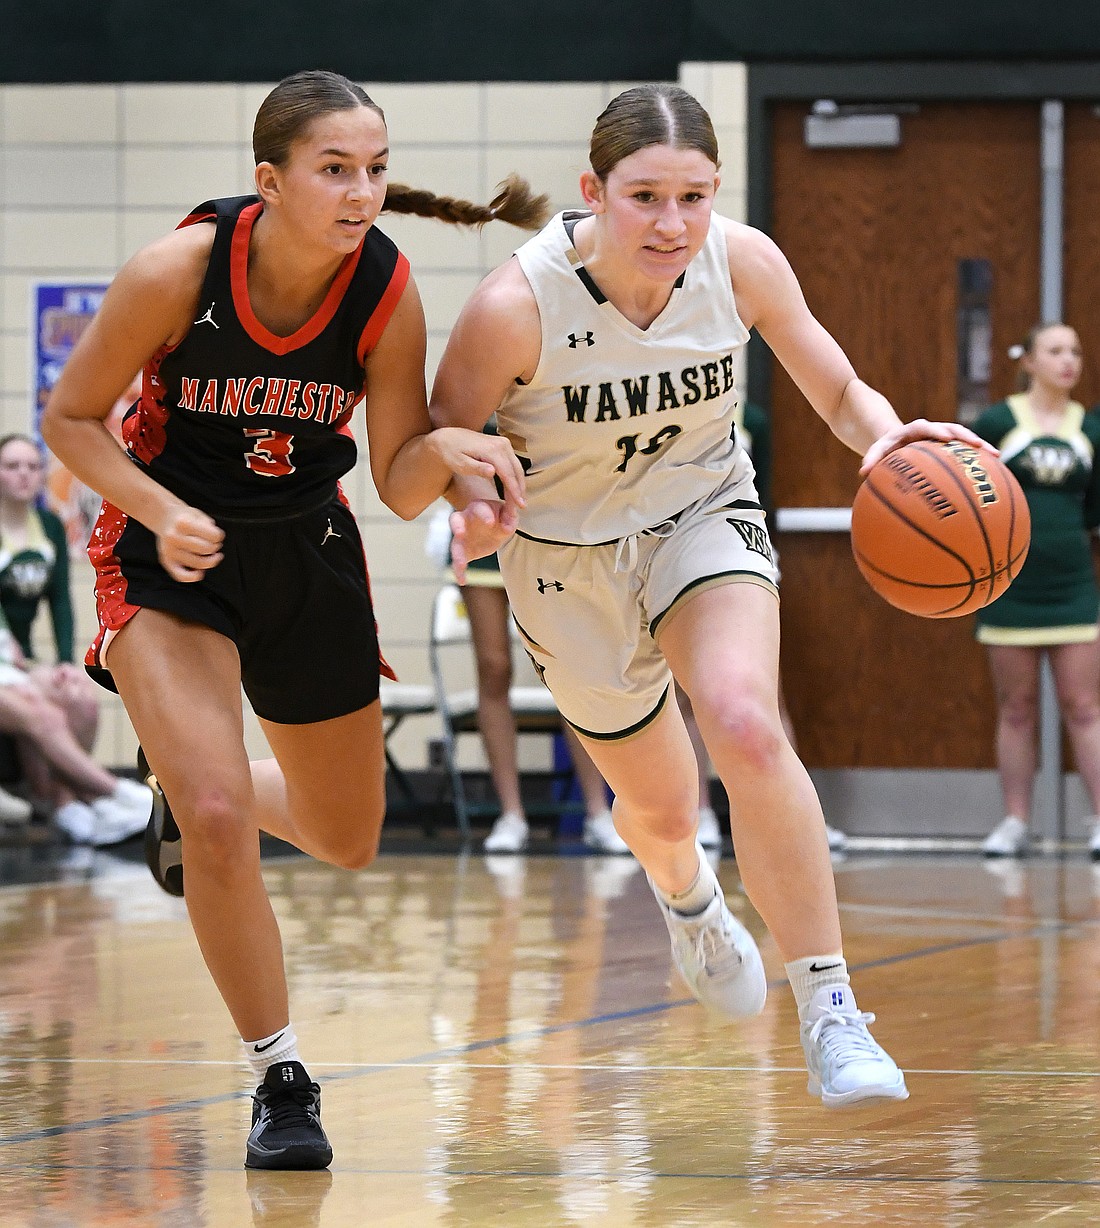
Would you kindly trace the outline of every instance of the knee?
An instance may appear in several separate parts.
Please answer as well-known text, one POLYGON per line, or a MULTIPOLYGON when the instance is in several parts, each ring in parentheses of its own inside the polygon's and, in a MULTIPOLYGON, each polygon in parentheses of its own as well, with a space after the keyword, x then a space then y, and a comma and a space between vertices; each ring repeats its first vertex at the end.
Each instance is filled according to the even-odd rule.
POLYGON ((750 694, 721 704, 711 717, 710 727, 717 732, 718 746, 711 751, 715 758, 736 764, 736 770, 756 775, 773 774, 779 769, 782 756, 788 752, 789 744, 778 719, 778 714, 750 694))
POLYGON ((98 725, 99 715, 99 704, 98 699, 95 695, 80 694, 74 697, 72 708, 74 719, 85 727, 94 728, 98 725))
POLYGON ((23 732, 32 738, 42 741, 53 741, 67 729, 68 725, 66 714, 57 704, 33 692, 28 691, 23 694, 22 716, 23 732))
POLYGON ((660 831, 661 837, 672 843, 681 843, 694 837, 698 827, 698 796, 686 800, 686 805, 665 811, 661 817, 660 831))
POLYGON ((676 789, 670 781, 659 791, 647 791, 644 798, 616 797, 612 807, 616 828, 629 840, 629 830, 633 825, 664 841, 679 843, 692 838, 696 829, 699 803, 696 780, 684 780, 684 788, 676 789))
POLYGON ((308 847, 311 854, 324 862, 346 870, 359 870, 367 868, 377 856, 382 824, 385 814, 385 797, 381 795, 376 798, 362 800, 326 817, 327 821, 320 830, 315 822, 310 825, 308 847))
POLYGON ((228 880, 258 858, 258 835, 255 827, 241 821, 245 808, 243 800, 238 801, 222 790, 212 789, 197 795, 188 806, 181 807, 170 797, 174 816, 182 831, 187 862, 200 861, 206 873, 218 878, 228 880))
POLYGON ((380 826, 375 828, 370 832, 364 833, 352 840, 343 840, 326 855, 322 854, 322 859, 338 868, 353 871, 365 869, 372 864, 378 854, 380 826))
POLYGON ((1070 696, 1061 703, 1063 719, 1069 728, 1076 731, 1086 728, 1100 720, 1100 701, 1091 695, 1070 696))
POLYGON ((52 681, 52 685, 47 693, 58 702, 69 708, 82 714, 90 713, 97 714, 99 705, 98 688, 86 674, 66 675, 60 677, 55 676, 52 681))
POLYGON ((507 700, 512 680, 512 667, 510 658, 490 657, 479 659, 477 669, 479 698, 486 699, 507 700))
POLYGON ((1019 695, 1003 697, 999 707, 998 717, 1001 724, 1016 733, 1033 733, 1037 727, 1038 710, 1037 703, 1037 696, 1019 695))

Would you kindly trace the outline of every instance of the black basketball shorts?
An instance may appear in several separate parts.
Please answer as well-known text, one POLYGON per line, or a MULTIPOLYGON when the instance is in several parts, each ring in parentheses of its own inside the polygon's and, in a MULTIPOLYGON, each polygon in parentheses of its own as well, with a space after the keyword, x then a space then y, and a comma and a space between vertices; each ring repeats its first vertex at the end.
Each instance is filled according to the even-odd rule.
POLYGON ((222 561, 193 584, 175 581, 158 562, 155 536, 137 521, 105 503, 88 549, 97 574, 95 589, 100 630, 84 661, 90 676, 108 689, 116 690, 106 662, 112 637, 141 608, 158 609, 207 626, 233 641, 239 652, 243 688, 257 716, 276 723, 301 724, 336 718, 366 706, 378 698, 380 671, 390 671, 381 658, 363 548, 355 518, 342 501, 337 500, 293 520, 247 523, 219 521, 225 532, 222 561))

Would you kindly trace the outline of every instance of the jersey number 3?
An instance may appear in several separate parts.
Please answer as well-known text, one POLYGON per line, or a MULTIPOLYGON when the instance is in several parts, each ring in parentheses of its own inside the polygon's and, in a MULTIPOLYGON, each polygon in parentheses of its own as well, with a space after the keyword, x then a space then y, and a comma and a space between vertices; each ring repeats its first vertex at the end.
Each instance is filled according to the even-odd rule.
POLYGON ((254 440, 251 450, 245 453, 245 464, 251 471, 264 476, 281 477, 294 472, 295 468, 289 457, 293 449, 293 436, 286 433, 261 428, 247 428, 243 431, 245 436, 254 440))

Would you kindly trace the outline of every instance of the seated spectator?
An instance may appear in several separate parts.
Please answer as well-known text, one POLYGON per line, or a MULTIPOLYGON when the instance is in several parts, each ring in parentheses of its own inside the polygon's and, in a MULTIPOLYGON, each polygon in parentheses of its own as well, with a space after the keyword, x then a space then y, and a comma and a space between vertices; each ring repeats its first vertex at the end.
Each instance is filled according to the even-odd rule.
POLYGON ((73 619, 66 536, 59 518, 36 505, 43 486, 45 467, 38 446, 25 434, 0 437, 0 608, 4 617, 0 650, 0 732, 15 736, 28 787, 53 813, 55 823, 74 841, 99 845, 115 843, 144 831, 150 812, 152 795, 146 786, 117 778, 91 758, 98 726, 98 702, 93 682, 73 662, 73 619), (52 665, 34 660, 33 625, 43 600, 50 608, 57 663, 52 665))

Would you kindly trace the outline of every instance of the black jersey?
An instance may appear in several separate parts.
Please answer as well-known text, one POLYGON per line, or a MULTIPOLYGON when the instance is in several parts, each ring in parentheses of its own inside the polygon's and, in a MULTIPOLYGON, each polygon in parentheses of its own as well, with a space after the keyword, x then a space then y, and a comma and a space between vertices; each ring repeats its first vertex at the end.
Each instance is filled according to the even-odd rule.
POLYGON ((327 503, 356 459, 356 446, 350 426, 351 411, 363 394, 365 358, 379 339, 407 283, 410 264, 387 237, 372 226, 357 250, 347 257, 316 314, 290 337, 275 336, 254 316, 248 295, 247 268, 250 233, 264 206, 256 195, 205 201, 180 224, 215 223, 216 231, 194 323, 178 345, 162 347, 143 371, 143 394, 123 422, 123 438, 131 455, 156 480, 190 504, 227 519, 257 520, 292 517, 327 503))

